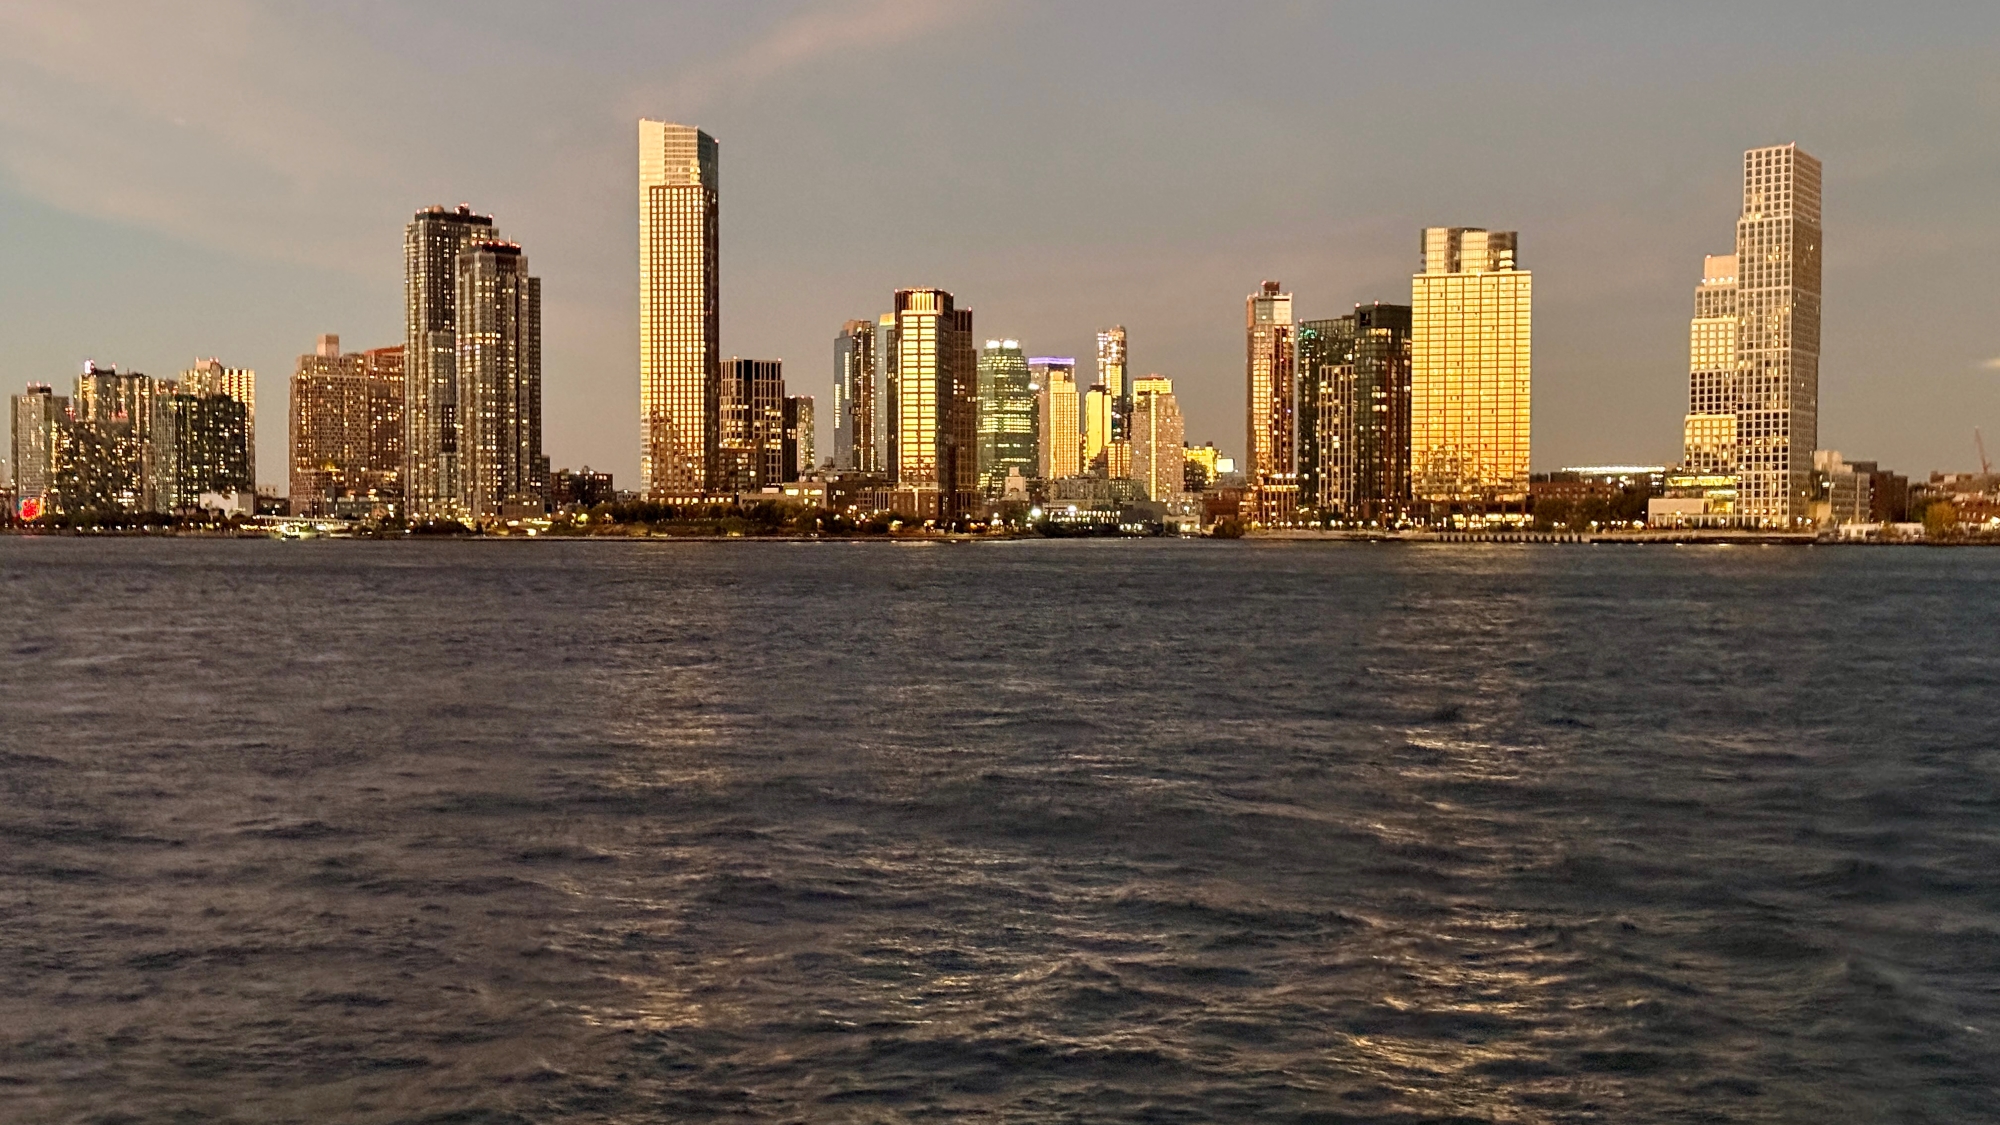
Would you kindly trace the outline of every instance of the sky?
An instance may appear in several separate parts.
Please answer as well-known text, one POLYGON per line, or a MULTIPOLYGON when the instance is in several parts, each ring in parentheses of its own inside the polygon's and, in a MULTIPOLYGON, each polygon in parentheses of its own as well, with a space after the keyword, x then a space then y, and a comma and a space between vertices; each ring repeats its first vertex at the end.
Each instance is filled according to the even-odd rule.
POLYGON ((1300 318, 1340 315, 1359 301, 1406 302, 1424 225, 1519 230, 1521 264, 1535 272, 1533 466, 1674 461, 1685 403, 1688 323, 1704 254, 1731 252, 1743 149, 1795 141, 1825 162, 1826 280, 1819 445, 1916 475, 1976 467, 1975 426, 2000 450, 2000 144, 2000 4, 1769 2, 1646 4, 805 0, 765 3, 148 0, 8 0, 0 6, 0 386, 47 382, 66 392, 84 359, 171 376, 205 355, 258 370, 260 480, 285 481, 284 398, 295 358, 331 331, 351 350, 402 342, 401 228, 424 205, 470 203, 523 245, 544 286, 545 447, 555 465, 611 470, 625 488, 637 484, 636 122, 642 115, 699 125, 721 142, 722 352, 784 361, 788 390, 829 402, 834 336, 845 320, 878 315, 898 287, 943 286, 975 310, 975 336, 1017 338, 1032 354, 1091 356, 1099 327, 1127 326, 1133 371, 1173 377, 1191 437, 1240 455, 1244 439, 1243 298, 1269 278, 1294 293, 1300 318))

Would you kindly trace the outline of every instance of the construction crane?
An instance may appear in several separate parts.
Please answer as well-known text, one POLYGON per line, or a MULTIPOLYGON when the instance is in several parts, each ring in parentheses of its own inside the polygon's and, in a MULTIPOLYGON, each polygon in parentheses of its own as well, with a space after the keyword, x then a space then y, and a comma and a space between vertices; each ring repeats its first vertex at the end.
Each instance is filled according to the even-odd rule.
POLYGON ((1983 436, 1979 428, 1975 426, 1975 441, 1979 456, 1982 476, 1989 476, 1993 473, 1983 443, 1983 436))

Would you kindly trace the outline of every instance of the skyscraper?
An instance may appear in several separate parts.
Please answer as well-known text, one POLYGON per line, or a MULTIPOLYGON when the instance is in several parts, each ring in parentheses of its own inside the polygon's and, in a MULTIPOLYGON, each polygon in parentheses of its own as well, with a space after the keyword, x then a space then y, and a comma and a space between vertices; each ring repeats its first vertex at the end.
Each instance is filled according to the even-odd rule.
POLYGON ((181 512, 198 511, 202 494, 254 492, 256 486, 248 451, 248 405, 226 393, 177 393, 166 396, 166 408, 171 412, 173 429, 170 510, 181 512))
POLYGON ((165 512, 171 510, 173 495, 172 457, 173 417, 168 400, 172 384, 163 385, 141 372, 121 372, 89 362, 78 377, 69 426, 64 426, 56 460, 58 485, 65 511, 165 512))
POLYGON ((11 396, 11 451, 17 512, 26 515, 48 509, 55 484, 56 460, 63 430, 67 425, 70 402, 67 397, 54 395, 51 387, 45 384, 30 383, 23 394, 11 396))
POLYGON ((460 467, 462 418, 458 372, 458 258, 472 243, 497 238, 492 218, 462 205, 453 210, 435 206, 417 213, 405 233, 406 320, 404 420, 406 468, 403 475, 407 513, 412 520, 455 519, 462 517, 460 467))
POLYGON ((1113 437, 1126 437, 1124 421, 1129 414, 1132 404, 1132 392, 1127 373, 1127 342, 1126 329, 1122 326, 1115 326, 1097 333, 1097 384, 1106 388, 1109 395, 1113 419, 1113 437))
POLYGON ((1083 429, 1082 472, 1108 477, 1112 468, 1110 450, 1113 443, 1115 431, 1116 397, 1109 388, 1100 383, 1089 387, 1083 398, 1083 429))
POLYGON ((178 393, 194 395, 225 394, 243 405, 245 416, 245 440, 250 469, 253 479, 256 471, 256 412, 255 371, 250 369, 225 367, 217 358, 198 359, 191 368, 181 373, 178 382, 178 393))
POLYGON ((1749 150, 1744 157, 1743 205, 1736 232, 1736 419, 1735 436, 1738 513, 1763 525, 1784 526, 1808 519, 1813 485, 1813 454, 1817 444, 1817 406, 1822 282, 1821 163, 1793 144, 1749 150))
POLYGON ((1453 510, 1479 515, 1526 502, 1530 446, 1532 273, 1516 268, 1516 232, 1436 227, 1423 231, 1424 271, 1413 276, 1411 450, 1414 499, 1430 506, 1432 516, 1446 519, 1453 510))
POLYGON ((1141 485, 1149 499, 1162 503, 1176 500, 1184 490, 1186 457, 1184 446, 1185 426, 1173 392, 1171 380, 1156 374, 1133 380, 1132 387, 1134 407, 1130 416, 1131 477, 1141 485))
POLYGON ((546 492, 548 467, 542 451, 541 280, 529 275, 527 258, 516 243, 479 240, 461 252, 456 262, 457 294, 456 368, 458 387, 458 513, 476 519, 541 510, 546 492))
POLYGON ((1278 281, 1264 281, 1260 290, 1246 298, 1247 458, 1246 475, 1251 491, 1249 517, 1262 524, 1288 523, 1296 513, 1297 495, 1295 447, 1294 329, 1291 294, 1281 292, 1278 281))
POLYGON ((873 320, 849 320, 835 339, 834 436, 834 469, 872 474, 883 472, 884 456, 881 438, 881 395, 878 384, 876 344, 877 326, 873 320))
POLYGON ((817 469, 814 400, 813 396, 786 396, 784 400, 784 481, 803 480, 817 469))
POLYGON ((978 359, 978 459, 980 488, 988 498, 1003 495, 1010 470, 1027 479, 1037 475, 1039 464, 1038 442, 1039 412, 1027 358, 1016 340, 988 340, 978 359))
POLYGON ((1691 324, 1688 405, 1684 423, 1684 469, 1697 474, 1732 474, 1736 473, 1737 379, 1737 268, 1735 255, 1705 256, 1702 282, 1696 288, 1694 317, 1691 324))
POLYGON ((399 501, 403 456, 404 346, 398 346, 342 355, 338 335, 321 335, 314 353, 299 356, 291 384, 290 499, 293 515, 335 515, 339 499, 361 499, 385 505, 399 501))
POLYGON ((785 433, 784 420, 785 400, 781 361, 730 358, 719 363, 716 402, 717 418, 716 467, 709 490, 719 495, 752 492, 788 479, 784 466, 785 433))
POLYGON ((652 120, 639 121, 641 489, 649 497, 699 496, 709 491, 717 465, 717 390, 719 351, 719 264, 718 145, 712 137, 693 127, 652 120))
POLYGON ((1030 378, 1040 389, 1040 433, 1038 474, 1044 481, 1077 476, 1082 472, 1081 459, 1080 404, 1074 375, 1075 359, 1068 357, 1037 357, 1029 360, 1030 378))
POLYGON ((892 475, 896 488, 914 493, 915 515, 948 519, 969 508, 977 498, 977 380, 971 309, 956 308, 952 294, 939 289, 908 289, 895 292, 893 319, 894 336, 895 406, 892 475))
POLYGON ((1340 456, 1338 418, 1322 411, 1322 401, 1329 397, 1336 372, 1348 364, 1353 336, 1353 316, 1298 322, 1296 333, 1296 359, 1295 430, 1297 437, 1296 464, 1300 507, 1331 513, 1337 488, 1326 487, 1330 470, 1337 469, 1340 456))
POLYGON ((1339 367, 1321 402, 1322 429, 1333 432, 1336 458, 1322 475, 1325 504, 1347 521, 1380 522, 1406 510, 1410 497, 1411 306, 1376 303, 1357 306, 1349 321, 1348 361, 1339 367))

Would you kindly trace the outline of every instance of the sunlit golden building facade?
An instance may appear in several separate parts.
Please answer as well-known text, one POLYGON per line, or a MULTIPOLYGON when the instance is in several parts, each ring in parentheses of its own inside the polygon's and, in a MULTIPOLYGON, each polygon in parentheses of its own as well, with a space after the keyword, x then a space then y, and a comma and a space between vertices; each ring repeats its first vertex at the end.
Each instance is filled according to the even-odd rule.
POLYGON ((1105 387, 1109 395, 1112 414, 1112 437, 1125 437, 1125 420, 1131 409, 1133 391, 1128 377, 1126 329, 1121 325, 1097 332, 1097 385, 1105 387))
POLYGON ((893 327, 894 414, 891 477, 896 490, 910 495, 916 517, 948 519, 977 504, 977 375, 972 310, 956 307, 952 293, 939 289, 899 289, 894 296, 893 327))
POLYGON ((1688 404, 1683 430, 1684 444, 1683 469, 1702 474, 1733 474, 1736 470, 1737 263, 1734 255, 1706 256, 1703 278, 1695 293, 1695 313, 1691 323, 1688 404))
POLYGON ((717 384, 719 376, 719 158, 717 141, 695 127, 652 120, 639 121, 641 488, 651 498, 699 496, 710 492, 717 465, 717 384))
POLYGON ((321 335, 314 353, 299 356, 291 382, 289 498, 293 515, 335 515, 341 501, 367 501, 386 507, 400 502, 403 454, 404 346, 342 354, 338 335, 321 335))
POLYGON ((1075 378, 1075 359, 1068 357, 1034 357, 1029 362, 1031 380, 1039 387, 1040 417, 1039 475, 1044 481, 1077 476, 1082 472, 1081 404, 1075 378))
POLYGON ((1246 299, 1247 464, 1245 470, 1250 492, 1248 518, 1265 525, 1288 522, 1295 516, 1297 505, 1295 390, 1295 331, 1291 294, 1282 292, 1279 282, 1268 281, 1246 299))
POLYGON ((1743 203, 1736 230, 1736 396, 1735 451, 1738 515, 1769 526, 1791 525, 1809 518, 1814 486, 1813 454, 1816 447, 1822 272, 1821 163, 1790 144, 1749 150, 1744 156, 1743 203))
POLYGON ((1132 381, 1133 408, 1129 418, 1131 461, 1131 478, 1140 484, 1149 500, 1168 503, 1178 498, 1184 490, 1186 474, 1185 425, 1169 379, 1158 375, 1149 375, 1132 381))
POLYGON ((1412 282, 1410 446, 1413 500, 1437 513, 1449 511, 1488 512, 1526 503, 1530 462, 1532 273, 1518 268, 1516 232, 1438 227, 1423 232, 1424 269, 1412 282))

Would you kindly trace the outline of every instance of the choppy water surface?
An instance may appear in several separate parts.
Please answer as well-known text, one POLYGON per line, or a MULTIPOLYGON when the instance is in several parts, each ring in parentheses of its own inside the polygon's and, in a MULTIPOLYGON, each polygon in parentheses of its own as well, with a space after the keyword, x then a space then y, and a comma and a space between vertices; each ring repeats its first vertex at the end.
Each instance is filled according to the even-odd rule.
POLYGON ((1051 542, 941 546, 826 544, 222 543, 0 539, 0 1119, 11 1121, 2000 1121, 2000 551, 1051 542))

